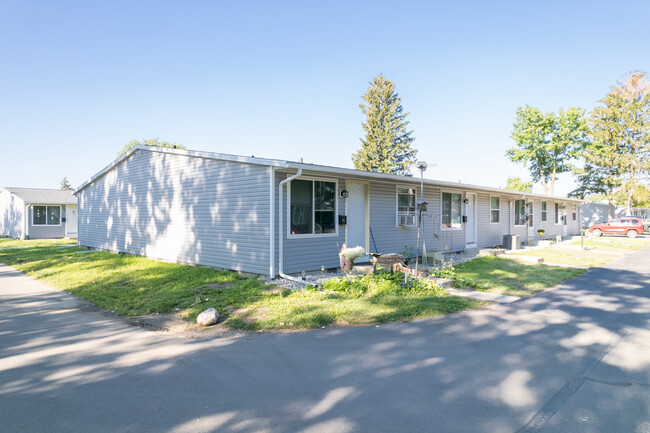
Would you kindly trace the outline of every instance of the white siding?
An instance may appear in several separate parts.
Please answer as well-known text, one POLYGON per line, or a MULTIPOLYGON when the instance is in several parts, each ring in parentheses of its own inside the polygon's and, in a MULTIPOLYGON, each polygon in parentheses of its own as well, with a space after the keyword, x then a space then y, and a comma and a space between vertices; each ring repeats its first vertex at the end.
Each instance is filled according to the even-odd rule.
POLYGON ((0 235, 16 238, 23 238, 24 234, 24 202, 19 198, 4 189, 0 188, 0 235))
POLYGON ((108 172, 79 193, 79 218, 78 237, 80 245, 129 253, 178 262, 205 265, 254 273, 267 274, 269 266, 269 168, 264 166, 145 151, 139 151, 112 170, 108 172))

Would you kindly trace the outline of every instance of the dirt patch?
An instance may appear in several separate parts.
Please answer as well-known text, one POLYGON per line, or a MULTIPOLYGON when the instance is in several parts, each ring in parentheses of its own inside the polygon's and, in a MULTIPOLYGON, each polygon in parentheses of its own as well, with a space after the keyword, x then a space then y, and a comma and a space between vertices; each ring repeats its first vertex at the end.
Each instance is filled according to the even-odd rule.
POLYGON ((152 314, 144 316, 128 317, 121 317, 124 322, 131 326, 135 326, 144 328, 153 331, 180 337, 200 339, 204 338, 225 337, 229 337, 243 333, 240 331, 234 331, 223 324, 226 317, 220 316, 217 324, 207 327, 202 326, 195 323, 184 320, 178 313, 165 313, 163 314, 152 314))

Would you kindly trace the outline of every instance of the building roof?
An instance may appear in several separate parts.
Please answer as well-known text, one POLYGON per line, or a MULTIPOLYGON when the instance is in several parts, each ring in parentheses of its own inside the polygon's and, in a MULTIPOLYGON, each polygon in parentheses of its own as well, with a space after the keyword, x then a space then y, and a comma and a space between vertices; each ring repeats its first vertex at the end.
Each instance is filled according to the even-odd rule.
POLYGON ((69 205, 77 204, 77 200, 72 191, 69 191, 57 189, 23 188, 11 187, 5 187, 4 189, 23 200, 27 204, 60 204, 69 205))
MULTIPOLYGON (((360 170, 299 162, 236 155, 211 152, 198 151, 138 145, 125 154, 119 157, 76 189, 75 194, 84 189, 105 174, 139 151, 146 151, 181 155, 200 158, 220 160, 267 166, 283 169, 299 169, 317 171, 347 176, 354 176, 375 179, 389 180, 402 183, 420 183, 420 177, 398 175, 364 171, 360 170)), ((488 192, 498 194, 516 195, 530 197, 576 202, 580 202, 583 200, 532 193, 526 193, 498 188, 435 180, 424 178, 424 184, 442 188, 470 190, 488 192)))

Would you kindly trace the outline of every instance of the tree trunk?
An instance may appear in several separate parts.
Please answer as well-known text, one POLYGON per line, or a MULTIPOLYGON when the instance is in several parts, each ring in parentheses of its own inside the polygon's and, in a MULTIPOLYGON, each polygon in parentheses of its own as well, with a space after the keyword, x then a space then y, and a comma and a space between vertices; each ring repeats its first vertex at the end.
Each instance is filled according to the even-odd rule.
POLYGON ((631 170, 630 174, 630 178, 628 195, 627 212, 626 216, 632 216, 633 214, 633 210, 634 186, 634 170, 631 170))
POLYGON ((608 220, 610 220, 614 218, 614 214, 613 195, 613 189, 609 187, 607 196, 608 198, 608 220))
POLYGON ((556 168, 554 167, 553 169, 551 181, 550 194, 548 195, 553 195, 554 188, 554 184, 556 175, 556 168))

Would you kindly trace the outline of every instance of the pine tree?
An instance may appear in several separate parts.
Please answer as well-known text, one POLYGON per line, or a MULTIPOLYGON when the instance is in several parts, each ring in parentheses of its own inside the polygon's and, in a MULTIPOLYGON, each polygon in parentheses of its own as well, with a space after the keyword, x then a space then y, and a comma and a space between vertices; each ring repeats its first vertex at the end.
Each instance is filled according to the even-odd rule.
POLYGON ((412 135, 413 131, 407 129, 409 122, 405 120, 408 113, 404 113, 400 98, 395 91, 395 85, 381 74, 370 83, 367 91, 362 97, 365 103, 359 105, 367 120, 362 124, 366 134, 361 140, 362 147, 352 155, 354 167, 359 170, 405 175, 409 174, 409 168, 415 163, 417 150, 412 148, 411 145, 415 139, 412 135))
POLYGON ((73 189, 66 176, 61 181, 60 185, 60 189, 63 190, 69 190, 69 191, 73 190, 73 189))

